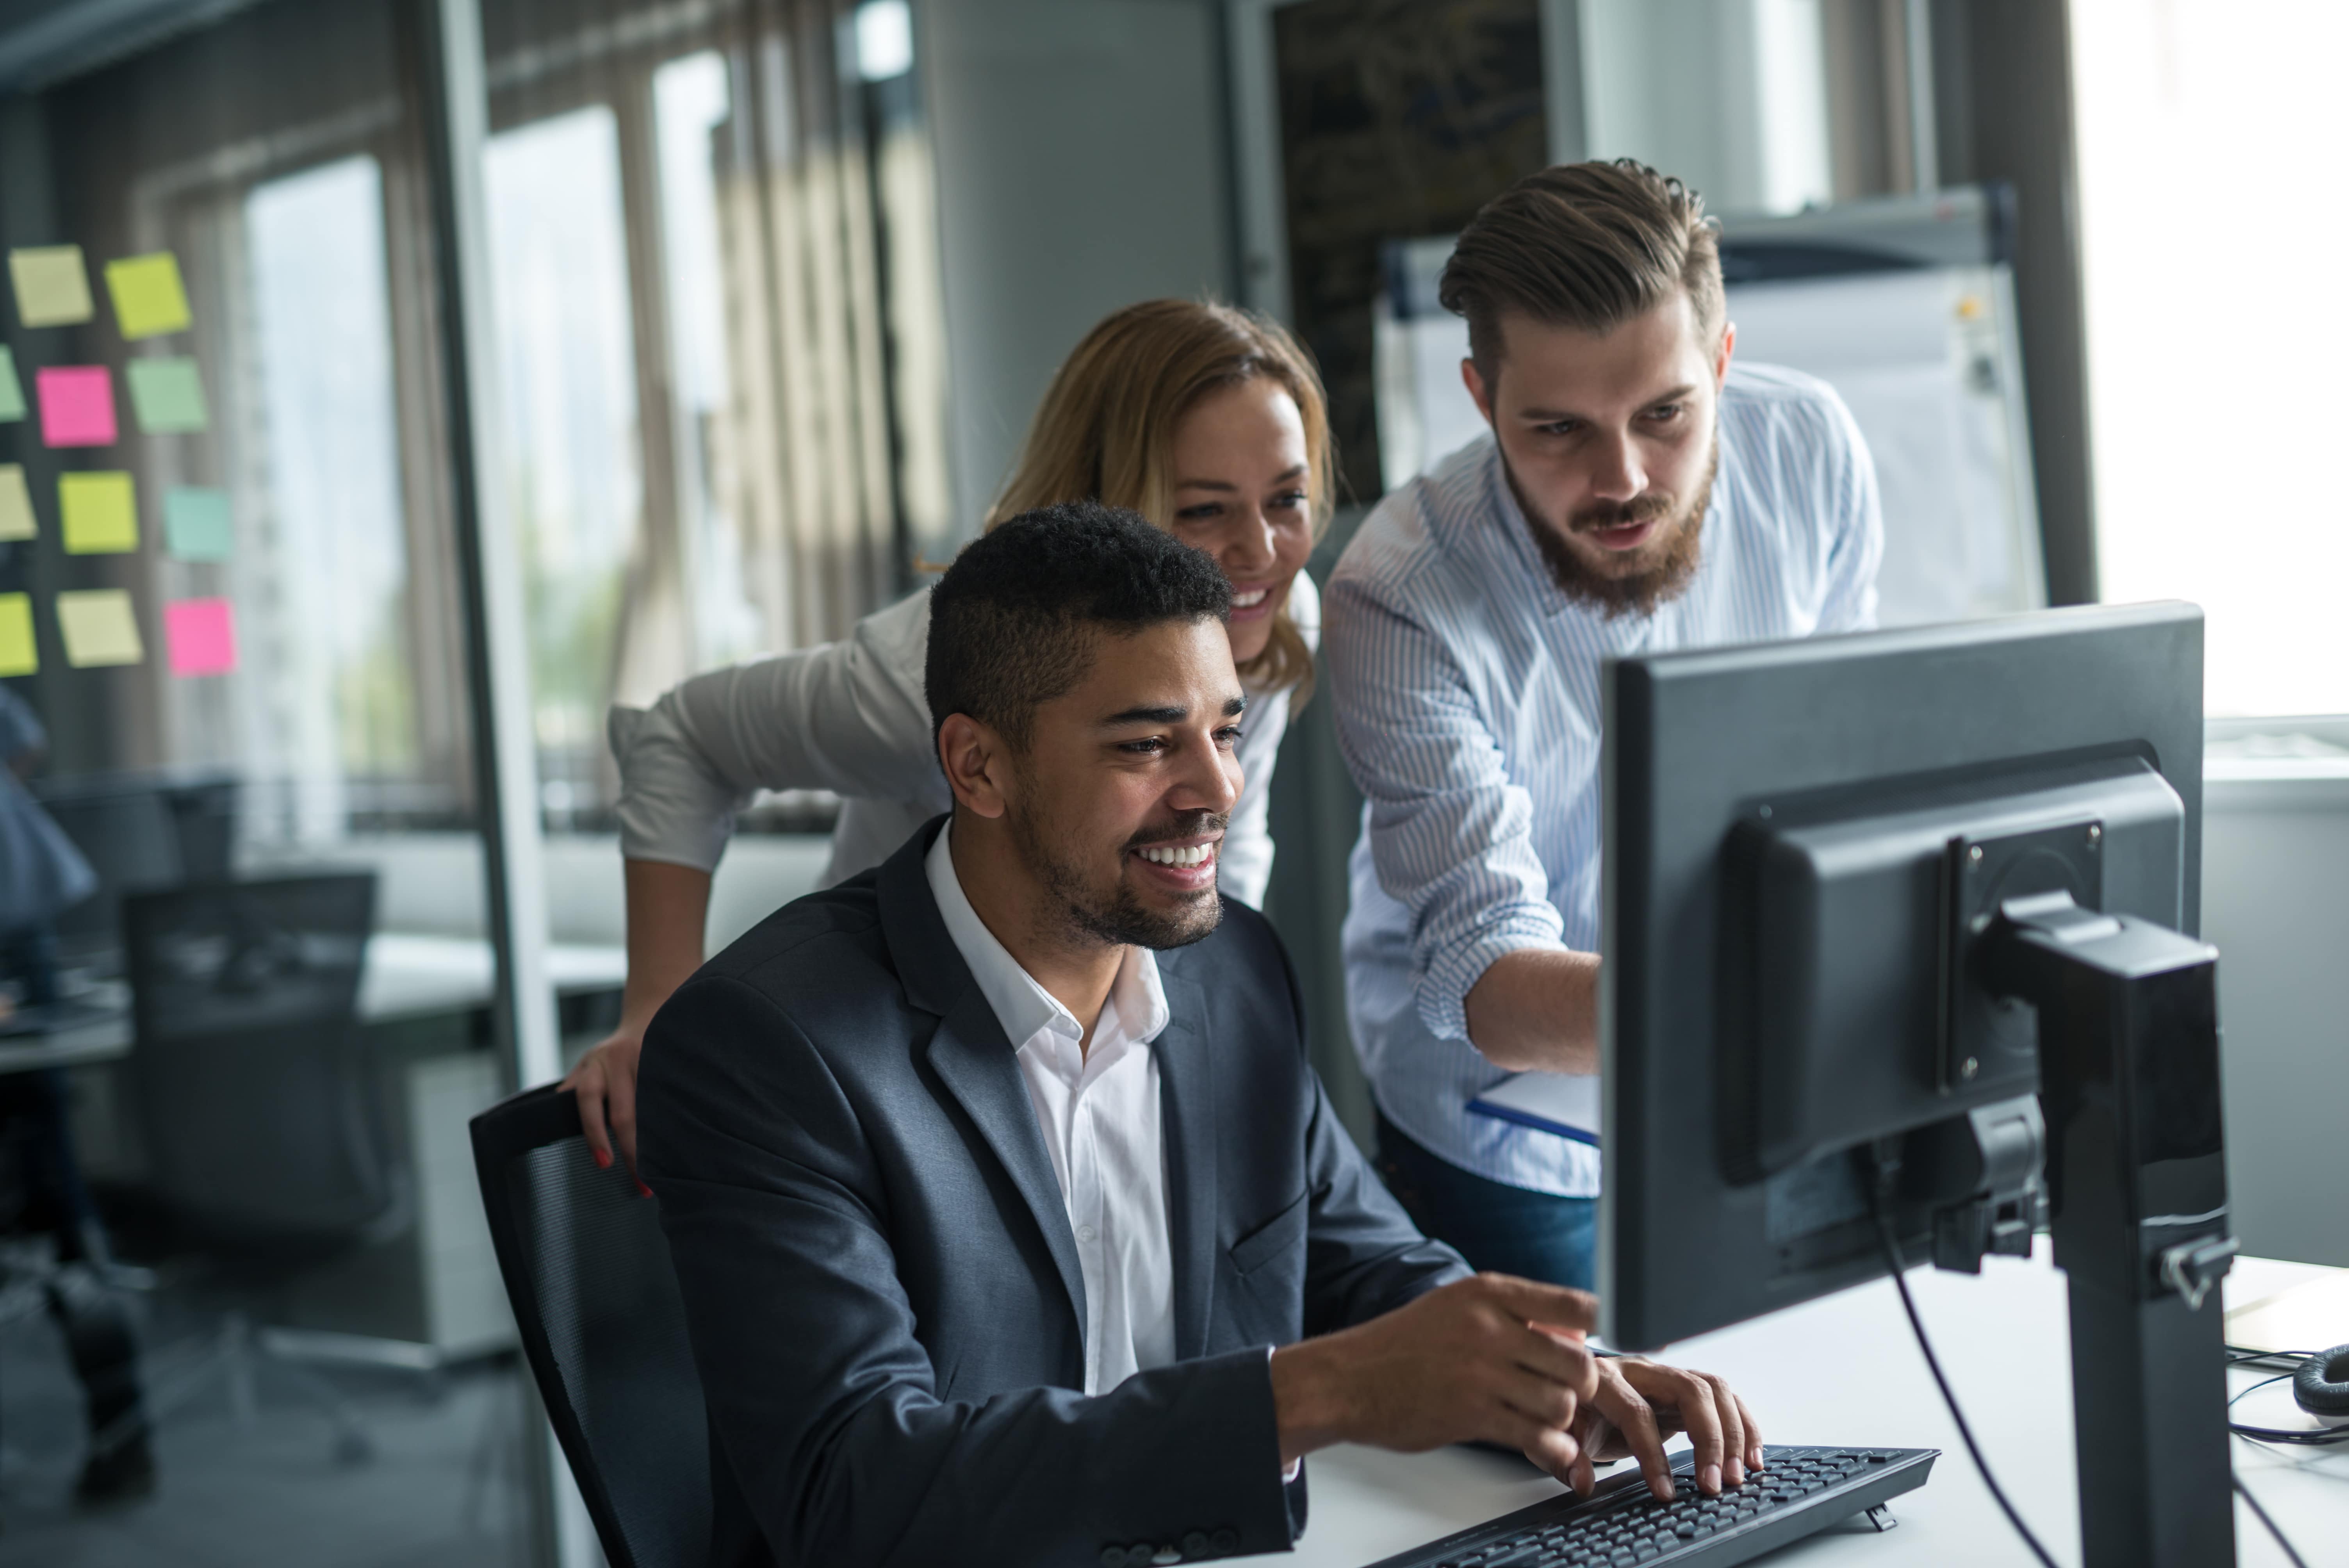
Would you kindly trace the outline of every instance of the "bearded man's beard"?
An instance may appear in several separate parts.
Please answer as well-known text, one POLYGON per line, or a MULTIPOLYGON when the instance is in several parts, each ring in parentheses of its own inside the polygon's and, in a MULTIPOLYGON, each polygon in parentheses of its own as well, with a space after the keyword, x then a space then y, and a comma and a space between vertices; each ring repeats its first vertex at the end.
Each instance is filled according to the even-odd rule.
POLYGON ((1571 550, 1556 528, 1542 521, 1530 529, 1559 590, 1570 599, 1600 610, 1609 621, 1629 613, 1645 617, 1685 591, 1701 561, 1702 528, 1718 468, 1717 438, 1702 478, 1690 503, 1674 516, 1676 497, 1651 492, 1622 503, 1601 503, 1580 510, 1566 522, 1567 532, 1582 533, 1667 518, 1663 553, 1654 563, 1623 576, 1609 576, 1595 572, 1571 550))
MULTIPOLYGON (((1208 936, 1221 922, 1221 900, 1213 892, 1185 907, 1168 913, 1145 908, 1122 877, 1105 902, 1090 888, 1078 867, 1056 853, 1054 835, 1023 807, 1014 806, 1007 818, 1015 843, 1061 911, 1068 926, 1106 945, 1136 945, 1162 951, 1186 945, 1208 936)), ((1137 848, 1153 841, 1180 840, 1225 827, 1228 820, 1226 814, 1199 812, 1186 814, 1172 830, 1138 839, 1125 848, 1137 848)), ((1033 799, 1032 789, 1021 794, 1033 799)))

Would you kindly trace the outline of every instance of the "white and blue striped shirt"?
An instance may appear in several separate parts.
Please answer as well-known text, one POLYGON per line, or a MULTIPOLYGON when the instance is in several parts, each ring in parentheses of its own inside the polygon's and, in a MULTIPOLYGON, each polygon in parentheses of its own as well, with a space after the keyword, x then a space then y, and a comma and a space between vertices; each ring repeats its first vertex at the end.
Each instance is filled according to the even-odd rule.
POLYGON ((1497 1182, 1566 1196, 1592 1197, 1600 1186, 1597 1149, 1465 1110, 1466 1102, 1507 1078, 1467 1042, 1464 997, 1491 963, 1517 948, 1597 950, 1600 935, 1600 665, 1609 657, 1865 629, 1873 624, 1883 527, 1872 461, 1847 407, 1826 384, 1791 369, 1735 364, 1719 398, 1719 466, 1697 569, 1684 593, 1648 615, 1607 616, 1559 591, 1523 519, 1489 434, 1383 500, 1364 522, 1326 587, 1325 655, 1343 755, 1368 803, 1350 864, 1351 904, 1342 933, 1352 1037, 1380 1109, 1403 1133, 1457 1166, 1497 1182))

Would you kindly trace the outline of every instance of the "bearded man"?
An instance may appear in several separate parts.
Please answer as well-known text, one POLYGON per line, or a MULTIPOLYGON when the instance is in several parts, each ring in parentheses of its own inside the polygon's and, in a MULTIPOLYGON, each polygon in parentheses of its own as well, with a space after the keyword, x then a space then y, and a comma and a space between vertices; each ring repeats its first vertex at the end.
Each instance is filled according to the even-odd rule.
MULTIPOLYGON (((1326 591, 1326 653, 1341 748, 1367 802, 1344 937, 1352 1037, 1377 1100, 1380 1170, 1422 1230, 1454 1245, 1474 1266, 1589 1288, 1600 1164, 1595 1142, 1471 1109, 1515 1074, 1594 1075, 1599 1066, 1601 663, 1616 656, 1868 629, 1874 621, 1882 523, 1872 462, 1847 409, 1826 385, 1795 371, 1733 363, 1715 230, 1695 191, 1626 160, 1556 167, 1526 178, 1489 203, 1461 233, 1440 296, 1470 327, 1463 378, 1492 430, 1374 509, 1344 554, 1326 591)), ((1566 1080, 1533 1078, 1517 1103, 1596 1104, 1566 1080)))

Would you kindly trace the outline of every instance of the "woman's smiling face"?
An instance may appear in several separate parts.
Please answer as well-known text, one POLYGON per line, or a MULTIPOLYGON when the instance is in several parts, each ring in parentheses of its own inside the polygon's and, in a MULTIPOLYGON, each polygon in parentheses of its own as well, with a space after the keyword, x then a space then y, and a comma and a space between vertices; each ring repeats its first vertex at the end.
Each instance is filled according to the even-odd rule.
POLYGON ((1303 421, 1295 400, 1279 380, 1259 376, 1209 395, 1184 415, 1175 427, 1169 462, 1174 536, 1215 557, 1232 584, 1234 598, 1229 631, 1233 660, 1243 666, 1264 652, 1271 634, 1273 620, 1313 547, 1311 476, 1303 421))

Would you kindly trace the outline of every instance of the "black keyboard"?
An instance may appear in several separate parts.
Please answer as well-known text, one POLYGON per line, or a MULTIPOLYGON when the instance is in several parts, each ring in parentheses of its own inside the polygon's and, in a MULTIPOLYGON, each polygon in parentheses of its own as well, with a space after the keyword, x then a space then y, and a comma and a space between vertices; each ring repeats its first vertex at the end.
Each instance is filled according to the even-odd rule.
POLYGON ((1633 1564, 1697 1564, 1716 1568, 1747 1562, 1925 1484, 1938 1449, 1841 1449, 1768 1446, 1765 1469, 1713 1498, 1704 1497, 1692 1478, 1692 1454, 1674 1455, 1677 1495, 1670 1503, 1655 1497, 1637 1470, 1608 1478, 1586 1501, 1569 1492, 1374 1564, 1372 1568, 1624 1568, 1633 1564))

